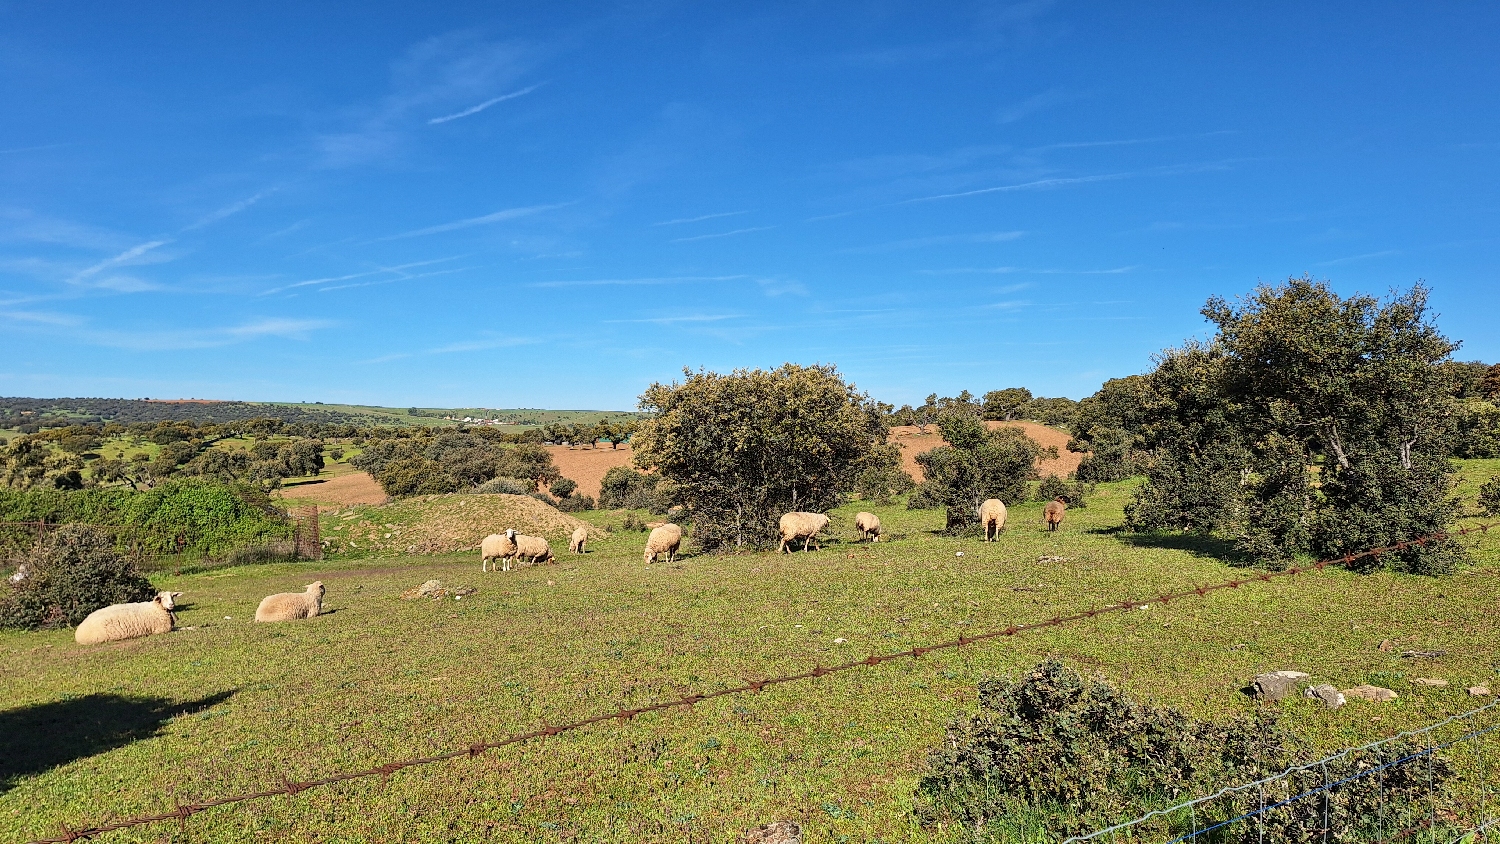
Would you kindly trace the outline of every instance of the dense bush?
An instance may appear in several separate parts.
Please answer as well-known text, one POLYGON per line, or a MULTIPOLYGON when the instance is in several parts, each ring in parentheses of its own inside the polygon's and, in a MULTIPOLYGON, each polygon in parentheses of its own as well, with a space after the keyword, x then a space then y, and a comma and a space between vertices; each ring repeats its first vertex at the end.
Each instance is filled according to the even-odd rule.
POLYGON ((285 513, 274 505, 264 491, 250 484, 228 484, 192 479, 171 480, 145 491, 122 488, 93 488, 75 491, 0 489, 0 521, 43 521, 55 524, 79 523, 122 527, 117 538, 149 554, 186 552, 218 555, 243 545, 289 538, 293 531, 285 513))
POLYGON ((414 436, 379 440, 371 443, 349 462, 356 467, 369 472, 390 496, 401 496, 475 490, 496 478, 530 479, 533 487, 559 479, 559 474, 550 454, 544 447, 531 443, 508 444, 500 441, 499 436, 486 429, 481 431, 445 431, 434 436, 414 436))
POLYGON ((938 418, 938 425, 947 444, 918 455, 917 460, 924 469, 924 480, 907 505, 912 508, 943 507, 946 512, 946 530, 951 533, 964 530, 977 523, 977 509, 984 500, 995 498, 1013 503, 1025 499, 1025 482, 1036 476, 1035 463, 1044 450, 1016 428, 1004 427, 990 431, 976 416, 967 413, 945 412, 938 418))
POLYGON ((1080 481, 1070 483, 1054 475, 1046 475, 1038 485, 1035 496, 1036 500, 1045 502, 1060 498, 1071 508, 1085 508, 1087 496, 1091 491, 1090 485, 1080 481))
MULTIPOLYGON (((1150 376, 1139 415, 1147 478, 1127 512, 1127 524, 1135 530, 1184 529, 1233 537, 1242 552, 1273 567, 1283 567, 1296 555, 1330 558, 1442 532, 1454 511, 1449 492, 1459 407, 1449 355, 1457 347, 1434 326, 1421 285, 1384 301, 1359 294, 1342 299, 1323 282, 1294 277, 1282 285, 1264 285, 1235 304, 1214 297, 1202 311, 1218 328, 1212 340, 1163 353, 1150 376)), ((1465 553, 1454 540, 1416 544, 1381 556, 1377 564, 1415 573, 1449 572, 1465 553)))
MULTIPOLYGON (((916 813, 922 824, 955 823, 974 831, 974 841, 1037 841, 1091 830, 1227 786, 1255 780, 1298 763, 1288 735, 1271 718, 1237 718, 1221 723, 1200 721, 1175 710, 1138 703, 1102 680, 1089 682, 1056 660, 1047 660, 1016 681, 990 680, 979 685, 979 712, 950 721, 943 745, 931 752, 916 792, 916 813)), ((1437 755, 1418 764, 1394 765, 1371 777, 1376 767, 1410 757, 1417 749, 1405 742, 1393 742, 1369 753, 1346 756, 1272 783, 1262 793, 1250 790, 1199 806, 1189 819, 1171 813, 1133 833, 1165 840, 1187 830, 1190 822, 1201 826, 1257 809, 1260 801, 1286 804, 1253 820, 1222 827, 1214 840, 1247 844, 1302 844, 1328 832, 1330 841, 1374 840, 1377 825, 1399 830, 1428 815, 1428 792, 1438 793, 1452 774, 1451 763, 1437 755), (1321 795, 1291 799, 1328 782, 1341 783, 1321 795)))
POLYGON ((45 533, 21 560, 29 573, 18 585, 0 587, 0 627, 31 629, 77 625, 92 611, 111 604, 149 600, 154 593, 151 583, 115 548, 115 540, 107 531, 73 524, 45 533))
POLYGON ((1480 486, 1478 500, 1478 505, 1483 512, 1491 516, 1500 516, 1500 474, 1493 477, 1487 482, 1480 486))
POLYGON ((797 510, 823 512, 841 504, 876 446, 884 443, 887 433, 884 410, 842 378, 833 366, 786 364, 775 370, 738 370, 727 375, 686 371, 683 384, 654 384, 641 396, 641 408, 652 412, 633 439, 637 466, 655 471, 666 481, 671 503, 684 505, 694 516, 696 541, 705 550, 772 547, 778 539, 777 522, 782 514, 797 510))
POLYGON ((665 505, 658 489, 660 479, 654 475, 643 473, 630 467, 619 466, 610 468, 602 479, 599 506, 604 509, 648 509, 654 512, 665 512, 665 505))
POLYGON ((860 498, 882 504, 890 504, 895 497, 909 492, 916 486, 913 478, 901 468, 901 452, 898 446, 888 443, 875 445, 864 461, 864 468, 858 473, 854 485, 854 491, 860 498))
POLYGON ((535 490, 535 484, 529 480, 505 477, 497 477, 480 485, 475 489, 475 493, 488 494, 501 494, 528 495, 535 490))
POLYGON ((982 829, 1009 816, 1041 816, 1053 832, 1080 831, 1205 790, 1219 781, 1254 779, 1264 771, 1260 760, 1280 758, 1279 733, 1266 724, 1240 719, 1221 724, 1198 721, 1178 711, 1137 703, 1104 681, 1088 682, 1056 660, 1047 660, 1016 681, 989 680, 979 684, 979 713, 950 721, 943 745, 928 756, 928 770, 917 786, 917 812, 923 822, 957 822, 971 829, 982 829))

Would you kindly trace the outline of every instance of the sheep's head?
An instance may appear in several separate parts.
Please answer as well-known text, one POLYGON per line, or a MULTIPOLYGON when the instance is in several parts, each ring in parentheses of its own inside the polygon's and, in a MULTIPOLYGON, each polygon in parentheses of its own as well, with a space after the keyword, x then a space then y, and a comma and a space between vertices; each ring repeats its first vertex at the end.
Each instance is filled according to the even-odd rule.
POLYGON ((180 592, 162 591, 155 596, 154 601, 164 609, 170 612, 175 610, 175 598, 184 594, 180 592))
POLYGON ((325 587, 321 581, 316 581, 306 587, 306 592, 313 594, 320 598, 325 594, 325 587))
POLYGON ((506 530, 505 535, 511 542, 515 541, 517 535, 517 531, 513 528, 506 530))

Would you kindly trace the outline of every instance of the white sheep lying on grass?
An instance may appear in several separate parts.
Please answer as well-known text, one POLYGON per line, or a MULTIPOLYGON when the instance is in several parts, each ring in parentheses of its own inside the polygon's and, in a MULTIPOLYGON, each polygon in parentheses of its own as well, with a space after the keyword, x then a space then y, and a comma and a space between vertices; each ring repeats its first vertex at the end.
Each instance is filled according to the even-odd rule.
POLYGON ((482 563, 482 572, 486 571, 488 565, 492 560, 497 561, 504 567, 500 570, 509 571, 511 568, 511 562, 518 550, 515 541, 516 531, 511 529, 502 534, 493 534, 485 538, 481 543, 482 563))
POLYGON ((174 599, 183 593, 163 591, 158 593, 152 601, 111 605, 95 611, 85 618, 75 630, 75 640, 78 644, 87 645, 147 636, 171 631, 176 621, 174 613, 175 605, 174 599))
POLYGON ((789 544, 798 539, 803 540, 804 551, 816 548, 815 536, 829 524, 829 517, 823 514, 797 511, 784 514, 779 521, 781 541, 778 553, 789 552, 789 544))
POLYGON ((321 600, 326 591, 320 580, 308 585, 303 593, 279 593, 268 596, 260 602, 255 615, 255 622, 268 622, 301 619, 317 616, 321 611, 321 600))
POLYGON ((682 540, 682 528, 676 524, 668 523, 654 528, 649 535, 644 552, 644 562, 648 565, 656 561, 659 556, 665 555, 668 563, 674 562, 682 540))

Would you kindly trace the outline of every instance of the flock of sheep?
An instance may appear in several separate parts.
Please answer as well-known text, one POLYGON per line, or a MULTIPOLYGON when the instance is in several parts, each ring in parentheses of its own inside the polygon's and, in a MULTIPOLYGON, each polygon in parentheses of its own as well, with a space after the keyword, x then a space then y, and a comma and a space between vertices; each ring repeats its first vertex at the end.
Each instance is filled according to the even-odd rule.
MULTIPOLYGON (((170 632, 175 625, 175 600, 181 592, 161 591, 151 601, 111 605, 92 612, 75 630, 75 641, 85 646, 170 632)), ((488 535, 481 543, 481 570, 486 572, 493 563, 502 571, 511 571, 515 562, 524 559, 531 565, 556 561, 547 539, 521 534, 510 528, 505 533, 488 535)), ((320 580, 308 585, 302 593, 278 593, 263 598, 255 612, 255 622, 268 622, 308 618, 320 615, 324 586, 320 580)), ((784 514, 779 520, 780 544, 777 553, 789 553, 794 543, 800 542, 804 551, 817 549, 816 536, 830 524, 826 514, 799 511, 784 514)), ((648 565, 664 557, 669 564, 675 560, 683 537, 681 527, 670 522, 653 527, 646 542, 642 559, 648 565)), ((1007 507, 998 499, 988 499, 979 506, 978 514, 986 542, 996 541, 1007 520, 1007 507)), ((855 516, 855 526, 862 540, 878 543, 881 533, 881 521, 874 513, 860 512, 855 516)), ((1047 504, 1043 515, 1049 531, 1056 531, 1063 519, 1067 504, 1061 497, 1047 504)), ((588 536, 586 526, 579 526, 570 536, 569 551, 584 554, 588 536)))

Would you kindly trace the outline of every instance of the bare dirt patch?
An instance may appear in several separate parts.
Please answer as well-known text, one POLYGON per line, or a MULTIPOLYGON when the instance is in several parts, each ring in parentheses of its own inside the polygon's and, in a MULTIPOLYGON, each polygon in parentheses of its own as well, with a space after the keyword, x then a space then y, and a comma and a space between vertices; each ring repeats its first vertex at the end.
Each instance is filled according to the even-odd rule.
POLYGON ((321 511, 354 505, 383 504, 389 499, 377 482, 367 472, 352 472, 345 474, 286 487, 276 492, 276 497, 286 500, 317 504, 321 511))
MULTIPOLYGON (((1069 433, 1038 423, 1024 421, 1002 422, 989 421, 985 423, 991 430, 1003 427, 1013 427, 1021 429, 1028 437, 1043 447, 1056 446, 1058 453, 1057 459, 1042 458, 1037 461, 1037 471, 1043 476, 1054 474, 1064 478, 1079 467, 1083 454, 1068 451, 1065 446, 1070 439, 1069 433)), ((945 444, 936 427, 929 425, 925 434, 920 432, 916 426, 897 426, 892 428, 890 440, 902 448, 903 468, 919 483, 925 478, 915 458, 919 454, 945 444)))
POLYGON ((632 454, 629 444, 623 444, 617 449, 604 446, 591 449, 562 446, 546 446, 562 475, 576 482, 580 492, 596 499, 599 495, 603 476, 611 468, 618 466, 630 466, 632 454))

